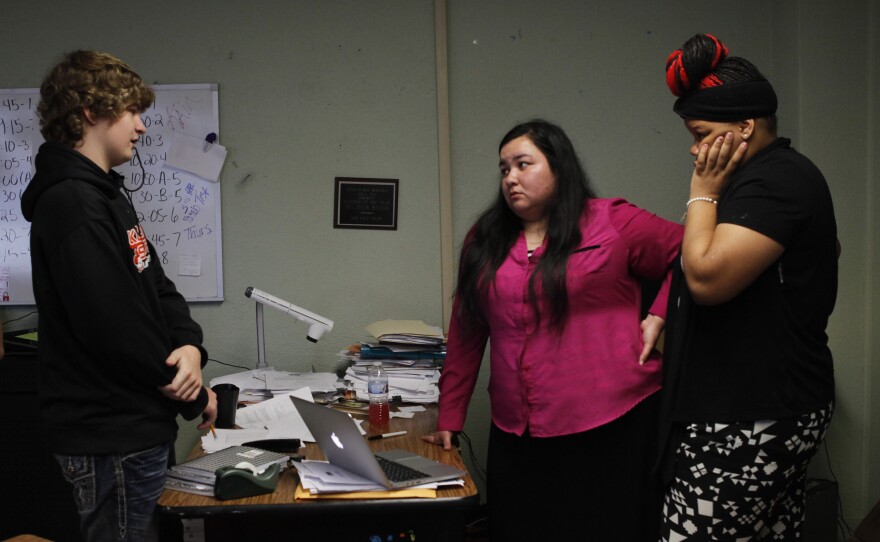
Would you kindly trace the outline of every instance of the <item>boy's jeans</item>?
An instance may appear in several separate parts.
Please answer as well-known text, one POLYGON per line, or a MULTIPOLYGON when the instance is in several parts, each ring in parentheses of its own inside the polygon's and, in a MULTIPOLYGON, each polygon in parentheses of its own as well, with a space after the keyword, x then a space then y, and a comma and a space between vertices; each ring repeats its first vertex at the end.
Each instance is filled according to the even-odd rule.
POLYGON ((144 450, 123 454, 74 456, 54 454, 65 478, 73 487, 73 495, 79 514, 83 537, 88 541, 150 541, 158 539, 158 527, 154 512, 156 504, 164 489, 165 474, 173 453, 173 445, 169 442, 144 450))

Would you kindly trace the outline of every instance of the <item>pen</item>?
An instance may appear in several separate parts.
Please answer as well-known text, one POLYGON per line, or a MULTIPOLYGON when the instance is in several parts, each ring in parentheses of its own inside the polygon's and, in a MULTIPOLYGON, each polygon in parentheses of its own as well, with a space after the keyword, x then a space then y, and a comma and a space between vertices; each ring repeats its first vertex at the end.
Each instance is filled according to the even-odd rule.
POLYGON ((211 424, 210 427, 211 432, 215 440, 217 437, 215 429, 214 424, 211 424))
POLYGON ((393 432, 381 434, 373 435, 368 437, 368 440, 376 440, 398 436, 405 435, 408 431, 396 431, 398 432, 393 432))

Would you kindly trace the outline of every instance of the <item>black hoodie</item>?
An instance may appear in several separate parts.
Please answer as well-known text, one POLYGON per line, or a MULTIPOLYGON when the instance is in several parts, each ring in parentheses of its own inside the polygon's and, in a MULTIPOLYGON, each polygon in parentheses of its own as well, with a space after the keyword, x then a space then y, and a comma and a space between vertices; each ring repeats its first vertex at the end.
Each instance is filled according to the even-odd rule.
POLYGON ((114 171, 107 173, 83 155, 63 144, 48 142, 41 146, 35 160, 36 173, 22 196, 22 215, 32 223, 30 238, 33 284, 38 311, 41 412, 47 427, 51 452, 73 455, 132 452, 175 439, 177 412, 193 420, 208 404, 205 388, 195 402, 179 402, 166 398, 158 388, 172 381, 177 368, 165 366, 166 357, 176 348, 187 344, 200 348, 203 366, 208 357, 202 346, 202 329, 190 316, 188 306, 164 272, 137 219, 136 213, 122 192, 122 177, 114 171))

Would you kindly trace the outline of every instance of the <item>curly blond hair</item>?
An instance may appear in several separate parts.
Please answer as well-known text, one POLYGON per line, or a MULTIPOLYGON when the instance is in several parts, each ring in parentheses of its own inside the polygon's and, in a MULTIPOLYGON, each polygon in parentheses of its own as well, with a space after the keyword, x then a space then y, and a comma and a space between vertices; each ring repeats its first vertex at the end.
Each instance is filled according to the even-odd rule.
POLYGON ((50 70, 40 88, 41 99, 37 109, 40 120, 41 132, 45 140, 63 143, 73 146, 83 139, 84 109, 88 109, 96 118, 116 118, 129 107, 137 107, 141 112, 150 107, 155 99, 154 93, 134 70, 119 59, 109 54, 95 51, 78 50, 65 55, 63 59, 50 70))

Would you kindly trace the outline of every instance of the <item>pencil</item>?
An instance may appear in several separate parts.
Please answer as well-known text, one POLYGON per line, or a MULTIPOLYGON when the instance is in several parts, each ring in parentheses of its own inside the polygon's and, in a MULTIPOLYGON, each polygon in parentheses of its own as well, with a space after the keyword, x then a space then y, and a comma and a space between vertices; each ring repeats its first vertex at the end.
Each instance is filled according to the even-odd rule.
POLYGON ((211 424, 210 427, 211 432, 215 440, 217 437, 215 429, 214 424, 211 424))

